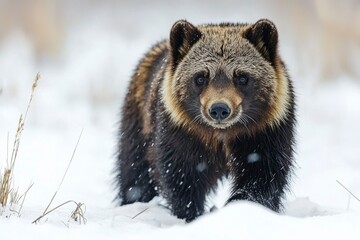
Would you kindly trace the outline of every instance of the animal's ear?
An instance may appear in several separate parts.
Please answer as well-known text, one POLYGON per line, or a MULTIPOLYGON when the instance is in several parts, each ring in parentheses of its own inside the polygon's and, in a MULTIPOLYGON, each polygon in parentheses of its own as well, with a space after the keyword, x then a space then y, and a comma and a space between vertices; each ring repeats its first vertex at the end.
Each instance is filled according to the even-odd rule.
POLYGON ((264 58, 268 60, 271 64, 275 65, 276 60, 278 52, 278 33, 274 23, 269 20, 265 19, 261 19, 251 26, 245 31, 243 36, 251 42, 264 58))
POLYGON ((185 20, 180 20, 176 22, 175 23, 172 28, 170 34, 170 45, 171 63, 173 67, 177 66, 177 65, 182 59, 194 44, 200 39, 202 34, 201 33, 197 28, 190 23, 185 20))

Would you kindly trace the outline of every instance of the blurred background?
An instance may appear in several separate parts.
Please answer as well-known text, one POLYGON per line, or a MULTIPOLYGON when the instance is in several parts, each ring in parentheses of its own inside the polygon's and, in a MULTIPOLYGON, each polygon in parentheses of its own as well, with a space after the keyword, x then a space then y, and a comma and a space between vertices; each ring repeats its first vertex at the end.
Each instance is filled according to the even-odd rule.
POLYGON ((84 134, 71 170, 63 188, 63 198, 77 198, 95 206, 108 206, 112 199, 111 174, 116 148, 116 135, 118 115, 131 74, 141 56, 156 42, 168 37, 171 26, 177 19, 186 19, 194 24, 228 22, 254 22, 261 18, 268 18, 275 22, 279 32, 281 53, 295 84, 298 100, 298 114, 299 118, 297 159, 298 165, 290 198, 307 197, 318 203, 344 209, 349 201, 348 195, 336 182, 336 178, 360 196, 360 126, 360 2, 356 0, 313 0, 295 1, 275 0, 240 1, 230 0, 170 1, 160 0, 148 1, 90 0, 86 1, 58 0, 0 0, 0 166, 4 166, 7 153, 7 134, 14 135, 19 115, 24 112, 35 75, 40 71, 41 77, 26 125, 16 170, 18 185, 25 188, 32 179, 35 184, 28 201, 32 204, 42 204, 47 201, 45 197, 55 189, 65 169, 79 133, 84 127, 84 134))

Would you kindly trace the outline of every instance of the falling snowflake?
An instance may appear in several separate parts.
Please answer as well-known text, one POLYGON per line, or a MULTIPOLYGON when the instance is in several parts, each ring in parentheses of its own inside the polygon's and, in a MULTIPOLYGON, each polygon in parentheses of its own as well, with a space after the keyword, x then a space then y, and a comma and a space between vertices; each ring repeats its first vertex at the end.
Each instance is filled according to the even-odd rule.
POLYGON ((196 169, 197 171, 202 172, 206 169, 207 169, 207 164, 204 162, 200 162, 202 163, 197 164, 196 169))
POLYGON ((130 201, 135 201, 139 200, 142 194, 141 189, 138 187, 130 187, 126 193, 126 198, 130 201))
POLYGON ((260 154, 256 153, 250 153, 247 157, 247 162, 249 163, 253 163, 257 162, 261 160, 261 158, 260 154))

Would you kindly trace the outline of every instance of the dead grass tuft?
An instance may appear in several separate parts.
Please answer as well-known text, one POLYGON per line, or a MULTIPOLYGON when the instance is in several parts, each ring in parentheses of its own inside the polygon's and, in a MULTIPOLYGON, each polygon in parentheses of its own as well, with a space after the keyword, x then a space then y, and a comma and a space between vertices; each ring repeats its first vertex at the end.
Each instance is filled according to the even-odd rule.
MULTIPOLYGON (((20 115, 16 132, 14 139, 14 143, 13 143, 11 156, 9 162, 9 134, 7 137, 7 149, 6 166, 0 174, 0 203, 3 208, 7 206, 19 203, 22 198, 22 205, 23 204, 27 193, 33 185, 31 183, 30 186, 24 194, 19 194, 18 188, 15 188, 13 178, 15 167, 16 162, 21 140, 21 136, 24 129, 25 124, 27 115, 29 111, 36 87, 40 78, 40 74, 38 72, 33 83, 30 97, 24 117, 20 115)), ((20 210, 17 215, 19 215, 22 208, 21 204, 20 210)))
MULTIPOLYGON (((7 147, 6 166, 1 172, 0 168, 0 203, 2 208, 0 208, 0 216, 4 212, 6 207, 16 205, 18 208, 9 208, 10 212, 15 212, 20 216, 27 194, 34 184, 31 182, 26 191, 22 194, 19 193, 19 188, 15 188, 13 176, 18 153, 20 145, 22 132, 23 132, 26 120, 34 95, 36 89, 41 75, 38 72, 32 85, 32 89, 29 101, 24 115, 20 115, 12 149, 10 161, 9 160, 9 133, 7 137, 7 147)), ((72 219, 80 224, 84 224, 88 221, 85 217, 86 208, 85 204, 71 200, 63 203, 51 209, 49 209, 59 190, 64 180, 72 162, 80 140, 83 130, 82 130, 79 137, 66 170, 56 191, 53 195, 49 203, 45 209, 42 215, 36 219, 31 223, 37 223, 45 216, 63 206, 71 203, 75 204, 75 209, 71 213, 69 221, 72 219)))
POLYGON ((80 203, 76 203, 76 208, 72 213, 70 217, 72 219, 75 221, 80 223, 80 224, 84 223, 84 225, 87 221, 88 220, 84 217, 86 210, 86 205, 82 203, 78 202, 80 203))
MULTIPOLYGON (((54 211, 64 206, 72 203, 76 206, 74 212, 73 210, 70 216, 69 221, 72 219, 80 224, 85 224, 87 221, 86 217, 85 219, 86 205, 84 204, 79 202, 79 203, 73 200, 69 200, 49 210, 48 208, 44 211, 45 212, 31 223, 35 224, 37 223, 43 218, 54 211)), ((50 206, 49 204, 48 207, 50 206)))

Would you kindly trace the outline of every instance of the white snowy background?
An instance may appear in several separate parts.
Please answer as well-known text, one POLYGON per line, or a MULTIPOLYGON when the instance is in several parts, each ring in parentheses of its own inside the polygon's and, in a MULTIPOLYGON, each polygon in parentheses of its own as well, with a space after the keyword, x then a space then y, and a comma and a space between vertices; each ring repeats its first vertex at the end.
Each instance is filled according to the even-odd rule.
POLYGON ((360 198, 360 5, 356 0, 340 1, 214 1, 108 1, 0 0, 0 169, 6 166, 8 132, 12 143, 20 114, 25 112, 33 80, 37 72, 41 74, 22 137, 15 169, 14 183, 22 193, 30 183, 35 183, 28 194, 20 218, 7 208, 0 218, 0 239, 266 239, 360 239, 360 203, 338 184, 337 179, 360 198), (221 208, 227 193, 226 183, 218 193, 209 198, 209 203, 221 207, 218 211, 206 214, 189 225, 176 218, 161 204, 163 200, 158 197, 149 203, 138 203, 118 208, 112 201, 115 195, 112 172, 115 159, 119 113, 130 77, 138 61, 151 45, 168 36, 170 28, 175 21, 184 18, 196 24, 226 22, 254 22, 262 17, 272 19, 278 27, 281 53, 288 67, 296 88, 298 108, 297 152, 296 156, 297 166, 292 182, 291 192, 287 194, 284 214, 276 214, 260 206, 246 202, 240 202, 221 208), (52 205, 55 206, 69 200, 85 203, 87 224, 81 225, 68 218, 75 206, 68 205, 53 212, 36 224, 31 224, 45 209, 60 182, 82 129, 83 133, 70 169, 52 205))

